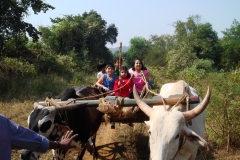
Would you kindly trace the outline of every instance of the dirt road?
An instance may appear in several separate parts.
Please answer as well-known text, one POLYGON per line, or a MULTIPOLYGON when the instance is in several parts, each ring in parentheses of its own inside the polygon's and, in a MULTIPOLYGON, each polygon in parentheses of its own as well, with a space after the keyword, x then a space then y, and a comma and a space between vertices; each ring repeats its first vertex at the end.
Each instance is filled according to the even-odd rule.
MULTIPOLYGON (((118 129, 111 129, 109 124, 107 125, 102 124, 100 127, 99 131, 97 133, 97 137, 96 144, 99 156, 98 155, 97 159, 105 160, 109 159, 114 159, 114 153, 113 151, 117 142, 117 139, 113 136, 115 136, 116 132, 118 129)), ((84 156, 83 160, 88 160, 93 159, 92 155, 88 152, 86 152, 84 156)))

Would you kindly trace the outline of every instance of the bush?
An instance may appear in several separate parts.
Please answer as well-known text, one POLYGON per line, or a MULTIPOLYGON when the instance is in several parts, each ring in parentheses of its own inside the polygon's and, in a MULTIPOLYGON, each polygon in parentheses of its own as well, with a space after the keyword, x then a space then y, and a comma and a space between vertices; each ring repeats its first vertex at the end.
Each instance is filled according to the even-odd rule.
POLYGON ((0 69, 4 72, 11 76, 13 74, 25 76, 35 76, 37 73, 34 65, 30 64, 26 61, 23 59, 12 58, 4 57, 0 62, 0 69))
POLYGON ((233 73, 215 73, 208 76, 209 84, 212 89, 212 94, 210 106, 208 107, 207 126, 207 133, 209 137, 215 141, 218 146, 222 146, 227 144, 228 146, 239 145, 240 138, 240 127, 239 129, 240 124, 239 120, 240 112, 239 103, 240 103, 239 99, 240 91, 239 78, 240 80, 240 74, 236 75, 233 73))

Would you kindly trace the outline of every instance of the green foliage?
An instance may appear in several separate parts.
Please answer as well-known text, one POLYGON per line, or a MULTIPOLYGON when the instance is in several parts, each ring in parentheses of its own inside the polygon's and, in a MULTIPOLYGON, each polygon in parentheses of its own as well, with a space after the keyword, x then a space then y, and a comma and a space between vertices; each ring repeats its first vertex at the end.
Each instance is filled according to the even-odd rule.
POLYGON ((130 47, 128 51, 127 50, 126 61, 129 66, 131 66, 134 60, 134 59, 139 58, 142 60, 143 60, 145 56, 147 56, 148 51, 149 47, 149 44, 145 38, 141 37, 135 37, 130 40, 130 47))
POLYGON ((0 67, 3 72, 7 73, 11 76, 13 74, 15 74, 25 76, 34 76, 38 73, 37 72, 34 65, 30 64, 24 60, 23 59, 9 58, 6 57, 1 60, 0 67))
POLYGON ((26 35, 25 34, 21 34, 21 35, 16 36, 12 38, 5 42, 4 48, 5 52, 4 52, 6 57, 8 54, 9 56, 8 52, 14 51, 18 50, 16 51, 25 51, 26 49, 26 44, 28 43, 28 39, 26 35))
POLYGON ((145 64, 149 66, 158 66, 156 65, 165 66, 167 64, 166 57, 167 52, 173 47, 173 37, 168 35, 156 36, 158 35, 152 35, 149 41, 150 45, 149 49, 147 53, 147 56, 144 57, 145 64))
POLYGON ((198 59, 194 61, 192 66, 190 67, 185 68, 184 70, 176 74, 176 75, 178 78, 176 79, 183 79, 188 82, 192 84, 193 83, 200 82, 206 75, 208 73, 212 71, 213 71, 212 66, 212 61, 208 60, 200 60, 198 59))
POLYGON ((0 70, 0 92, 1 96, 0 100, 9 100, 14 98, 22 101, 31 99, 32 100, 43 100, 49 95, 57 99, 59 95, 65 88, 73 86, 89 86, 93 85, 96 81, 96 77, 93 73, 91 74, 86 75, 86 74, 82 72, 74 73, 73 78, 68 76, 66 72, 65 76, 60 76, 57 74, 47 74, 49 75, 41 74, 40 75, 33 77, 26 77, 14 75, 13 74, 11 78, 6 76, 6 74, 0 70))
POLYGON ((67 86, 68 81, 56 75, 41 75, 43 74, 33 77, 25 77, 14 75, 13 74, 12 79, 8 77, 3 78, 4 74, 0 74, 1 79, 0 82, 0 86, 1 100, 5 100, 16 99, 21 101, 30 100, 35 100, 39 101, 40 99, 44 100, 48 95, 55 97, 67 86))
POLYGON ((29 41, 26 45, 26 47, 28 50, 35 51, 43 52, 44 48, 43 43, 38 41, 38 42, 29 41))
POLYGON ((83 32, 83 22, 80 16, 66 16, 62 19, 58 18, 52 19, 52 22, 55 24, 51 27, 40 27, 40 31, 42 32, 42 39, 45 44, 46 45, 55 53, 66 55, 69 51, 74 49, 75 51, 80 53, 83 48, 84 43, 83 32))
POLYGON ((58 18, 52 19, 53 25, 50 27, 40 27, 40 31, 42 32, 42 40, 43 42, 49 50, 49 52, 56 54, 67 55, 71 54, 71 55, 76 61, 76 63, 81 63, 81 69, 87 72, 92 71, 91 67, 92 68, 96 68, 91 66, 95 66, 100 59, 104 59, 106 61, 112 61, 112 55, 110 51, 105 46, 108 41, 112 44, 116 42, 116 38, 118 34, 117 29, 114 24, 110 24, 108 27, 106 26, 107 22, 96 12, 92 10, 89 13, 85 12, 81 15, 66 15, 62 18, 58 18))
POLYGON ((195 55, 193 51, 192 53, 192 48, 187 46, 186 44, 183 44, 182 47, 179 47, 178 50, 173 50, 169 51, 167 55, 168 63, 168 75, 170 76, 175 74, 176 73, 180 72, 186 68, 192 66, 194 61, 197 59, 196 54, 195 55))
POLYGON ((239 102, 240 88, 239 81, 240 77, 239 70, 235 70, 237 71, 226 73, 213 73, 207 77, 212 91, 211 103, 207 111, 207 133, 210 139, 214 139, 215 142, 219 147, 228 143, 229 146, 238 145, 240 135, 240 131, 238 127, 239 125, 239 115, 240 117, 239 102))
POLYGON ((46 11, 50 9, 54 9, 54 7, 46 3, 45 3, 41 0, 17 0, 19 1, 11 0, 1 0, 0 3, 1 8, 0 13, 0 50, 4 49, 4 44, 9 40, 21 34, 25 34, 25 32, 27 32, 29 36, 33 38, 34 41, 38 40, 39 30, 38 32, 36 28, 34 28, 32 24, 28 23, 27 23, 23 21, 24 17, 28 15, 29 8, 30 8, 34 11, 34 15, 42 11, 45 13, 46 11))
POLYGON ((179 21, 175 22, 175 35, 176 41, 175 50, 179 50, 181 48, 183 44, 189 46, 187 47, 191 48, 192 53, 196 54, 197 58, 202 59, 209 59, 215 62, 214 63, 214 64, 217 68, 220 64, 221 56, 221 48, 218 41, 217 32, 212 29, 212 25, 209 23, 203 23, 205 24, 200 23, 200 16, 196 15, 197 16, 192 16, 188 18, 187 22, 185 22, 179 21))
POLYGON ((240 41, 240 23, 236 20, 234 20, 230 28, 223 32, 224 35, 221 41, 221 44, 223 48, 223 54, 221 62, 222 66, 227 70, 232 69, 236 67, 240 61, 240 45, 239 47, 240 41))
POLYGON ((38 71, 39 73, 50 74, 56 74, 64 76, 65 78, 69 78, 72 77, 72 76, 76 70, 74 69, 78 66, 77 65, 73 59, 73 57, 64 55, 56 55, 40 54, 38 57, 37 62, 38 66, 37 64, 38 71))
POLYGON ((164 67, 156 66, 147 66, 147 68, 149 72, 149 82, 150 80, 153 84, 153 88, 152 89, 157 91, 155 92, 158 92, 162 85, 166 83, 167 82, 166 75, 166 71, 164 67))

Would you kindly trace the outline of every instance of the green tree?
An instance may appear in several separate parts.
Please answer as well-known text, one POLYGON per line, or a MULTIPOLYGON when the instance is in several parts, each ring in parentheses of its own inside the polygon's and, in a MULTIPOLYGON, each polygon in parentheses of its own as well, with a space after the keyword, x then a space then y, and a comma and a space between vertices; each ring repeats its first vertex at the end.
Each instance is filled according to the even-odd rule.
POLYGON ((112 56, 111 52, 107 49, 106 45, 108 42, 112 44, 116 43, 117 39, 116 38, 118 35, 118 31, 114 23, 107 26, 107 23, 96 11, 92 10, 89 13, 85 12, 82 16, 84 22, 85 28, 85 52, 88 57, 88 59, 95 61, 100 59, 104 59, 107 61, 111 61, 112 57, 112 56), (111 59, 108 58, 111 57, 111 59))
POLYGON ((144 59, 145 60, 145 64, 149 66, 160 66, 162 67, 166 65, 167 64, 166 55, 168 51, 172 49, 173 45, 173 40, 174 40, 172 36, 168 35, 163 35, 159 36, 155 35, 151 35, 150 39, 149 40, 150 45, 149 49, 150 48, 147 54, 144 59))
POLYGON ((239 65, 240 59, 240 23, 236 20, 234 20, 230 28, 225 31, 223 31, 224 36, 223 37, 221 40, 221 45, 223 48, 223 54, 221 62, 222 66, 226 68, 226 69, 230 69, 234 68, 239 65))
POLYGON ((130 47, 128 51, 127 52, 126 59, 127 65, 131 66, 133 61, 134 61, 134 59, 138 58, 142 60, 144 59, 144 58, 147 54, 150 46, 148 41, 145 38, 141 37, 135 37, 130 40, 130 47))
POLYGON ((53 24, 51 27, 40 27, 40 31, 42 32, 42 41, 51 53, 72 56, 76 62, 83 64, 78 68, 87 72, 96 67, 90 67, 96 64, 97 60, 103 59, 107 61, 112 61, 113 57, 111 53, 106 46, 108 42, 112 44, 116 42, 116 38, 118 34, 117 29, 113 23, 107 26, 107 22, 95 11, 91 10, 89 13, 85 12, 81 15, 66 15, 62 18, 56 17, 58 18, 51 19, 53 24))
POLYGON ((84 42, 84 26, 82 18, 78 15, 79 16, 67 16, 67 15, 63 17, 65 18, 59 18, 51 19, 51 20, 53 24, 51 27, 42 27, 42 26, 39 28, 42 33, 42 40, 43 42, 50 51, 56 54, 60 54, 64 55, 68 54, 69 51, 74 50, 78 53, 82 53, 83 52, 84 42))
POLYGON ((187 22, 185 22, 179 21, 175 22, 175 35, 176 41, 175 50, 177 50, 183 46, 180 45, 186 45, 191 48, 192 52, 195 53, 198 58, 203 59, 208 59, 213 61, 215 66, 219 66, 221 58, 221 48, 218 39, 216 31, 212 30, 212 25, 209 23, 200 23, 201 18, 199 17, 201 16, 195 15, 197 16, 192 16, 188 18, 187 22))
POLYGON ((54 9, 54 7, 46 3, 45 3, 41 0, 1 0, 0 3, 0 50, 3 51, 5 42, 17 36, 27 32, 29 36, 33 38, 34 41, 38 40, 38 36, 40 32, 31 24, 23 21, 24 17, 28 16, 29 7, 30 9, 31 7, 34 12, 34 14, 36 14, 42 11, 45 13, 46 11, 50 9, 54 9))
POLYGON ((182 42, 180 46, 183 46, 176 50, 174 49, 170 50, 167 54, 168 66, 168 74, 170 75, 174 75, 174 74, 179 72, 183 70, 188 67, 190 67, 192 66, 194 61, 197 60, 197 56, 196 55, 191 47, 187 45, 182 42))

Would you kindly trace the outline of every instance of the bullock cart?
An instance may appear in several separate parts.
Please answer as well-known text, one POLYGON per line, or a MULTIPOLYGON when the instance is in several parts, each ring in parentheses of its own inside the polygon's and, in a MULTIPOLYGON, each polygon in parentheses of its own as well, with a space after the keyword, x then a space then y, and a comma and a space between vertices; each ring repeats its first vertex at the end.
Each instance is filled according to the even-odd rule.
MULTIPOLYGON (((165 84, 161 89, 160 95, 155 96, 150 99, 141 99, 134 88, 134 95, 135 99, 125 99, 113 96, 102 98, 104 97, 95 97, 95 95, 99 96, 101 93, 97 92, 96 88, 86 87, 80 87, 80 89, 72 88, 69 93, 74 93, 77 95, 83 95, 84 100, 67 98, 56 99, 48 98, 43 102, 34 103, 34 109, 29 116, 29 128, 37 132, 39 131, 48 138, 55 137, 54 140, 58 140, 65 131, 71 129, 80 135, 73 141, 78 146, 76 150, 79 152, 78 159, 82 159, 84 154, 89 137, 95 137, 104 115, 105 122, 109 118, 116 122, 141 122, 148 120, 146 123, 151 128, 150 141, 151 149, 152 149, 157 148, 152 145, 160 146, 160 149, 165 149, 160 142, 164 142, 165 139, 158 141, 151 141, 152 139, 156 139, 168 137, 168 142, 163 144, 169 143, 171 147, 171 151, 161 151, 162 155, 153 155, 151 150, 151 159, 160 159, 155 157, 165 156, 169 152, 168 158, 162 158, 166 159, 190 159, 182 156, 192 157, 196 157, 197 150, 199 145, 204 146, 208 144, 202 139, 204 132, 204 126, 206 114, 204 111, 210 100, 210 92, 209 87, 205 97, 202 101, 198 96, 197 91, 185 82, 181 80, 175 83, 165 84), (182 144, 184 136, 188 141, 184 144, 182 144), (84 89, 91 92, 84 93, 84 89), (81 94, 76 94, 76 91, 80 91, 81 94), (94 97, 92 96, 93 94, 95 99, 89 99, 94 97), (182 153, 188 154, 184 156, 182 153), (165 118, 168 123, 165 123, 165 118), (161 137, 160 135, 166 135, 161 137)), ((54 150, 53 157, 67 157, 70 152, 64 153, 54 150)), ((35 153, 26 153, 25 155, 35 156, 35 153)), ((95 153, 95 143, 93 143, 93 153, 95 153)))
MULTIPOLYGON (((38 102, 38 104, 45 106, 49 104, 46 103, 50 103, 50 105, 60 106, 63 106, 71 104, 76 104, 85 103, 84 107, 96 107, 99 111, 109 115, 113 121, 125 123, 130 122, 136 123, 137 122, 141 122, 145 121, 149 119, 141 110, 133 111, 136 106, 138 109, 135 99, 129 99, 125 98, 120 100, 122 102, 118 103, 116 101, 122 97, 112 96, 106 96, 105 98, 101 98, 98 100, 85 100, 69 99, 66 101, 61 101, 61 99, 51 99, 47 98, 45 99, 47 100, 38 102), (122 109, 127 107, 127 111, 123 113, 122 109), (107 103, 106 104, 102 106, 100 104, 103 102, 107 103), (132 109, 130 108, 129 107, 132 107, 132 109), (117 104, 117 109, 116 107, 117 104)), ((151 98, 147 99, 142 99, 144 102, 150 106, 159 105, 167 105, 184 104, 182 105, 199 103, 199 96, 191 96, 187 98, 186 99, 186 94, 177 94, 175 95, 171 95, 167 98, 163 98, 159 96, 155 96, 151 98)), ((186 108, 187 111, 190 108, 186 108)))

